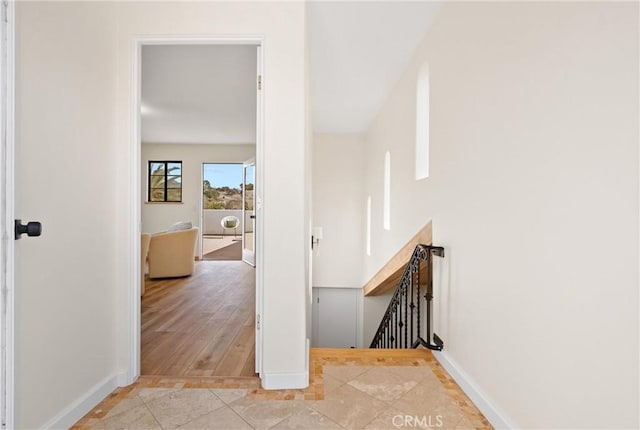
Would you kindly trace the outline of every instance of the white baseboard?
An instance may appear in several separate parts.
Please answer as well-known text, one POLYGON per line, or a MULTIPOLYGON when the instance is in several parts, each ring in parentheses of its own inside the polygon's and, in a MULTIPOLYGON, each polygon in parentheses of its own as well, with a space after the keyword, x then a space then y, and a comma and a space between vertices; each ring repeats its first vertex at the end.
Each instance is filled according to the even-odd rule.
POLYGON ((130 376, 130 372, 121 372, 116 375, 117 382, 117 387, 125 387, 132 384, 133 383, 137 380, 139 375, 134 377, 130 376))
POLYGON ((82 396, 68 406, 41 428, 50 429, 68 429, 90 411, 119 386, 119 381, 124 380, 124 375, 120 373, 115 373, 101 381, 89 390, 82 396))
POLYGON ((300 389, 308 387, 309 383, 309 374, 308 370, 303 372, 264 372, 262 375, 262 387, 265 389, 300 389))
POLYGON ((495 429, 514 429, 518 428, 506 415, 503 411, 499 410, 488 397, 464 371, 459 366, 446 352, 440 351, 434 351, 434 356, 472 401, 487 419, 495 429))
POLYGON ((309 386, 309 372, 310 350, 310 339, 306 338, 305 365, 305 370, 302 372, 264 372, 261 376, 261 384, 264 389, 301 389, 309 386))

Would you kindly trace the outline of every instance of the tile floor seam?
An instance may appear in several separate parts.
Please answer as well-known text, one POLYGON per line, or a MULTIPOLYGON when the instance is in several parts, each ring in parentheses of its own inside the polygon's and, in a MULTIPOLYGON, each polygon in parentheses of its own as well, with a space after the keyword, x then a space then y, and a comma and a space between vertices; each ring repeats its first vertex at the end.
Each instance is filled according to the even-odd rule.
POLYGON ((244 422, 245 422, 250 428, 255 430, 256 428, 243 417, 239 414, 232 408, 231 409, 230 405, 226 405, 230 410, 244 422))
MULTIPOLYGON (((343 429, 347 429, 341 425, 337 422, 331 418, 323 414, 318 411, 315 412, 317 412, 330 421, 335 424, 339 427, 343 429)), ((310 408, 314 410, 316 409, 310 408)))
MULTIPOLYGON (((225 407, 229 406, 221 399, 210 389, 206 389, 206 391, 207 391, 213 395, 216 399, 220 401, 221 405, 216 408, 212 410, 195 417, 192 419, 182 424, 176 428, 176 430, 181 428, 207 415, 212 414, 217 411, 225 407)), ((188 390, 190 388, 183 388, 188 390)))
MULTIPOLYGON (((362 429, 366 429, 367 427, 368 426, 376 420, 378 419, 378 417, 382 416, 385 411, 386 413, 386 409, 375 414, 375 416, 365 424, 362 427, 362 429)), ((391 406, 389 405, 388 405, 389 407, 391 406)))
POLYGON ((165 430, 157 418, 150 409, 148 405, 143 401, 143 404, 144 406, 152 417, 160 429, 165 430))
POLYGON ((204 417, 208 415, 214 414, 217 411, 219 411, 224 408, 228 409, 230 411, 242 421, 250 427, 250 428, 255 430, 255 428, 250 424, 242 417, 236 413, 236 411, 232 409, 229 405, 223 402, 223 405, 215 409, 195 418, 181 425, 174 430, 179 430, 183 428, 189 424, 204 417))

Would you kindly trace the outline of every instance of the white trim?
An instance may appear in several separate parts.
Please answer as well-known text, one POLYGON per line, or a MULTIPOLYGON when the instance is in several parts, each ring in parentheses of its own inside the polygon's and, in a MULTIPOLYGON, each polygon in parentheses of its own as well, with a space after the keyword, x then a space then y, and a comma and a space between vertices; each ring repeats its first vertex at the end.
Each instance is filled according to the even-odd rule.
POLYGON ((15 393, 14 376, 14 354, 15 350, 14 341, 14 292, 15 288, 14 261, 14 227, 15 209, 14 205, 15 127, 15 5, 14 1, 7 1, 6 6, 6 17, 0 18, 2 22, 2 38, 4 43, 2 47, 1 87, 2 99, 1 105, 2 119, 1 123, 2 147, 0 151, 0 168, 3 172, 1 180, 2 206, 2 245, 0 249, 0 255, 2 275, 0 306, 2 310, 2 316, 0 322, 1 365, 0 386, 0 414, 4 428, 14 428, 14 397, 15 393))
POLYGON ((115 389, 119 386, 119 382, 126 378, 126 374, 114 374, 104 379, 89 390, 82 396, 65 408, 57 415, 41 428, 52 429, 69 428, 73 425, 102 401, 115 389))
MULTIPOLYGON (((257 52, 257 71, 262 77, 262 88, 257 93, 256 107, 257 111, 256 124, 256 150, 254 180, 254 206, 256 219, 254 227, 254 238, 256 274, 256 319, 264 322, 264 248, 263 244, 264 228, 263 198, 266 187, 265 181, 264 144, 265 101, 268 85, 266 80, 264 63, 265 53, 265 40, 260 37, 257 52)), ((255 372, 261 377, 263 368, 263 338, 264 326, 261 322, 261 326, 256 326, 255 337, 255 372)))
POLYGON ((482 391, 468 374, 444 351, 434 351, 434 356, 472 401, 487 419, 495 429, 514 429, 518 428, 508 416, 495 405, 486 394, 482 391))
POLYGON ((132 78, 131 84, 132 102, 131 154, 130 175, 129 179, 133 190, 130 206, 130 254, 128 260, 131 264, 129 276, 130 282, 133 287, 128 289, 131 293, 129 311, 129 363, 126 380, 127 385, 133 383, 140 375, 140 361, 141 357, 140 350, 140 293, 141 289, 140 264, 141 203, 140 178, 141 143, 140 122, 141 75, 141 41, 133 39, 132 78))
POLYGON ((262 388, 271 390, 282 389, 302 389, 309 386, 309 373, 310 351, 310 339, 306 338, 305 363, 305 370, 302 372, 264 372, 261 376, 262 388))
POLYGON ((309 383, 308 378, 309 372, 310 354, 311 342, 309 338, 306 338, 305 362, 305 370, 307 374, 307 386, 309 383))
MULTIPOLYGON (((202 197, 199 200, 199 225, 200 229, 197 240, 199 245, 197 248, 197 258, 202 261, 204 252, 204 237, 205 233, 204 224, 205 220, 204 219, 204 198, 202 197)), ((204 183, 205 165, 209 163, 201 161, 200 164, 200 187, 199 196, 205 196, 204 195, 204 183)), ((147 180, 146 189, 148 189, 149 185, 147 180)), ((148 172, 144 175, 148 178, 148 172)))
POLYGON ((188 35, 147 35, 143 36, 138 36, 134 37, 134 41, 138 42, 142 45, 228 45, 249 45, 264 46, 264 37, 260 35, 222 35, 210 36, 188 35))
POLYGON ((288 389, 302 389, 308 387, 309 383, 309 374, 308 369, 303 372, 263 372, 261 377, 262 383, 262 388, 269 390, 288 389))
MULTIPOLYGON (((141 76, 141 49, 143 45, 191 45, 195 44, 212 45, 255 45, 262 49, 262 56, 258 65, 263 71, 264 53, 264 36, 244 35, 197 36, 189 35, 162 35, 152 36, 134 36, 132 44, 131 95, 132 93, 131 116, 132 126, 130 140, 130 182, 133 191, 131 195, 129 219, 129 233, 130 253, 128 257, 130 273, 129 304, 128 340, 129 350, 128 370, 123 384, 119 382, 120 386, 131 384, 140 376, 140 275, 140 257, 141 207, 142 198, 141 191, 141 139, 140 122, 141 76)), ((259 125, 256 138, 256 181, 258 185, 255 190, 257 223, 256 230, 256 311, 262 314, 262 297, 264 273, 262 241, 263 229, 262 199, 264 190, 264 141, 263 136, 264 120, 259 125)), ((262 336, 256 336, 256 370, 260 375, 262 367, 261 356, 262 336)), ((259 116, 264 117, 264 95, 257 107, 259 116)), ((264 72, 263 75, 263 95, 265 86, 264 72)))

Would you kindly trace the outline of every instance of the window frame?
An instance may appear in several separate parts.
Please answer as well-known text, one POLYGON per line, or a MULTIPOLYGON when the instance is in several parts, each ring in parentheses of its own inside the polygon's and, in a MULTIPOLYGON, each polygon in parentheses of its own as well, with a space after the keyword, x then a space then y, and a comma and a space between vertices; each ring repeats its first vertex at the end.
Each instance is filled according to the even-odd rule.
POLYGON ((147 202, 152 203, 183 203, 183 186, 182 182, 183 174, 183 165, 182 160, 148 160, 148 173, 147 178, 148 182, 147 191, 147 202), (164 164, 164 200, 152 200, 152 176, 161 176, 152 174, 152 164, 164 164), (168 186, 168 177, 180 177, 180 188, 170 188, 173 189, 180 189, 180 200, 168 200, 168 190, 170 189, 168 186), (169 174, 168 165, 171 164, 180 164, 180 175, 169 174))

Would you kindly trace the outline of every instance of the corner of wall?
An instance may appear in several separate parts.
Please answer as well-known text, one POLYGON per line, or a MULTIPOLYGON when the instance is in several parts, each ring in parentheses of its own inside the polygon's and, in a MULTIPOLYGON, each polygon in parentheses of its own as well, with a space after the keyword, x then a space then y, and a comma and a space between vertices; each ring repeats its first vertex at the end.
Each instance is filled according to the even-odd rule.
POLYGON ((518 428, 504 412, 499 409, 487 395, 483 392, 466 372, 460 368, 458 364, 444 351, 434 351, 433 354, 437 360, 444 368, 487 419, 495 429, 513 429, 518 428))
POLYGON ((98 383, 77 399, 65 408, 57 415, 40 428, 69 428, 72 426, 117 388, 122 385, 121 383, 126 380, 126 373, 114 373, 98 383))
POLYGON ((262 388, 269 390, 288 389, 302 389, 309 386, 309 371, 310 349, 310 340, 308 337, 305 341, 306 348, 305 359, 305 369, 301 372, 264 372, 261 376, 261 382, 262 388))

